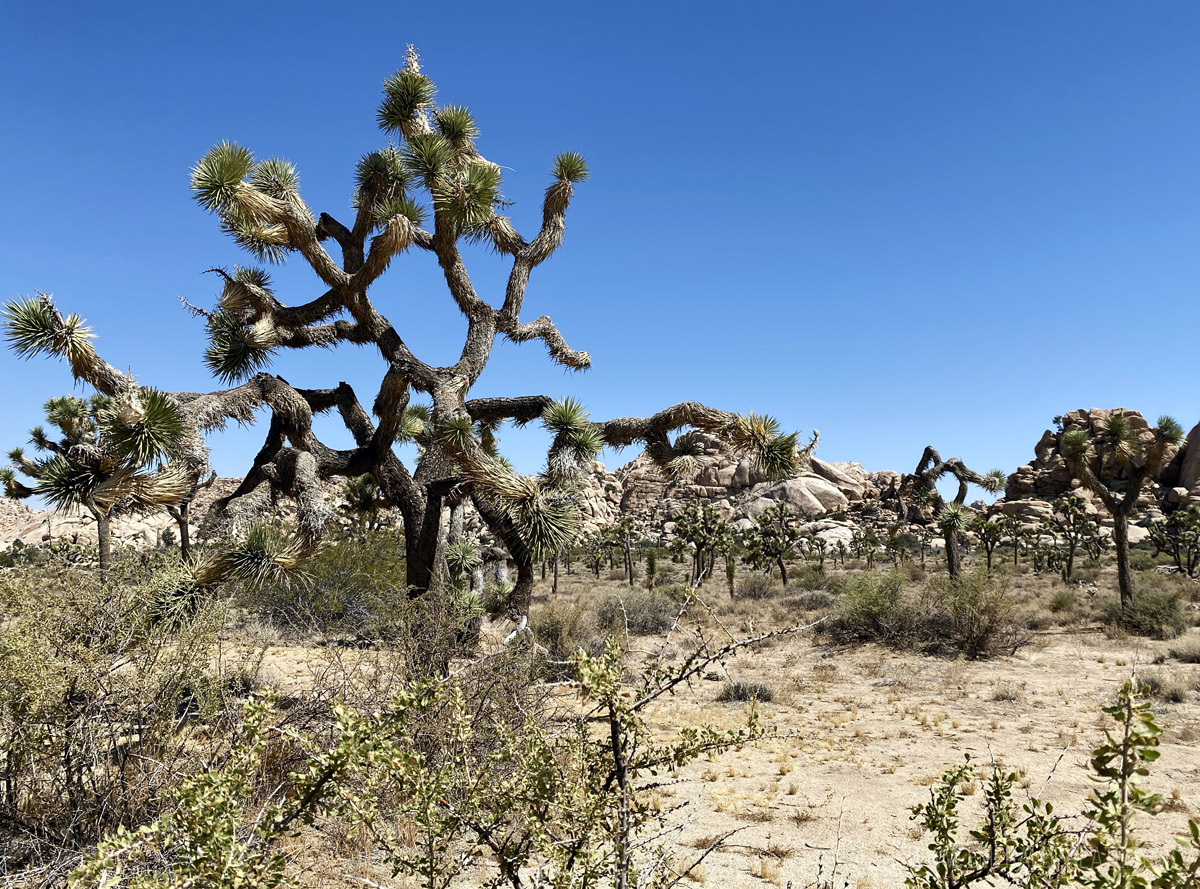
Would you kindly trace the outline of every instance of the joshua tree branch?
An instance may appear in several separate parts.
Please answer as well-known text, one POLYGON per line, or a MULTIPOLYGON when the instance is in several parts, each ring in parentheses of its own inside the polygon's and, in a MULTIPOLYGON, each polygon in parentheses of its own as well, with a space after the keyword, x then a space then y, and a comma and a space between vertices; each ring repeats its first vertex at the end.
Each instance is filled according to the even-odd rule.
POLYGON ((542 395, 472 399, 465 402, 464 408, 474 422, 493 422, 505 420, 512 420, 520 425, 536 419, 553 403, 549 397, 542 395))
POLYGON ((499 312, 496 319, 496 331, 505 334, 511 342, 521 343, 538 338, 544 342, 551 358, 558 363, 576 370, 590 369, 591 360, 588 352, 575 350, 569 347, 549 317, 542 316, 529 323, 521 323, 515 320, 516 315, 510 315, 506 312, 499 312))

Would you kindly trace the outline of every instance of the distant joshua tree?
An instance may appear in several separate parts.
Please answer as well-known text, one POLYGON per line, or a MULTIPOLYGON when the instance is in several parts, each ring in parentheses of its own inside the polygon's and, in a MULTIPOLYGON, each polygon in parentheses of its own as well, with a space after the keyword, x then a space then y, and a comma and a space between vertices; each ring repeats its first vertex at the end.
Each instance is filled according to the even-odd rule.
POLYGON ((129 387, 115 398, 97 394, 88 400, 68 395, 49 399, 44 405, 46 423, 57 431, 51 436, 42 425, 30 430, 30 440, 40 456, 30 458, 18 447, 8 453, 12 467, 0 470, 6 496, 22 499, 38 495, 54 508, 86 510, 96 521, 100 577, 107 581, 111 565, 111 521, 119 515, 152 512, 182 501, 192 488, 187 470, 175 461, 186 429, 177 404, 159 391, 142 387, 129 387), (34 482, 32 488, 17 479, 18 472, 34 482))
POLYGON ((788 580, 786 561, 802 544, 799 516, 785 503, 781 502, 763 511, 757 518, 755 525, 744 532, 743 543, 746 549, 742 559, 754 568, 768 571, 772 568, 778 568, 782 585, 786 588, 788 580))
POLYGON ((1135 509, 1146 482, 1157 477, 1162 468, 1169 447, 1182 441, 1183 431, 1178 422, 1169 416, 1160 417, 1155 427, 1141 434, 1134 428, 1128 417, 1118 414, 1109 417, 1094 446, 1085 429, 1075 429, 1062 433, 1059 448, 1073 476, 1095 495, 1113 519, 1113 541, 1117 556, 1118 584, 1122 609, 1133 602, 1134 589, 1129 561, 1128 519, 1135 509), (1097 473, 1101 462, 1109 456, 1126 471, 1128 480, 1123 493, 1114 492, 1102 482, 1097 473))
POLYGON ((734 544, 733 528, 712 505, 693 505, 687 507, 675 521, 675 536, 692 546, 692 566, 690 583, 700 585, 712 576, 717 555, 729 552, 734 544))
POLYGON ((943 533, 947 559, 947 568, 951 578, 957 578, 961 571, 961 536, 972 519, 972 512, 964 505, 970 484, 974 484, 991 493, 1001 490, 1007 480, 1002 470, 991 470, 983 476, 971 470, 958 458, 943 460, 934 448, 926 446, 920 461, 911 477, 914 495, 926 498, 935 505, 943 503, 937 513, 937 522, 943 533), (943 502, 936 489, 937 481, 947 474, 957 479, 959 486, 955 498, 948 503, 943 502))

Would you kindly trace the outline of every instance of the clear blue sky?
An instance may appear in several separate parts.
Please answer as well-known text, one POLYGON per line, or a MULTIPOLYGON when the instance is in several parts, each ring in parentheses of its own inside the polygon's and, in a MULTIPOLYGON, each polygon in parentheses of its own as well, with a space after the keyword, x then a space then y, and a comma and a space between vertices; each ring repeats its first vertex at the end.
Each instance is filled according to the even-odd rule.
MULTIPOLYGON (((1196 370, 1200 237, 1200 5, 1193 2, 1005 2, 571 3, 7 3, 0 4, 0 297, 47 291, 94 324, 105 357, 166 389, 214 389, 202 365, 203 331, 176 300, 212 305, 218 283, 203 269, 248 261, 189 197, 188 168, 216 141, 227 138, 298 164, 303 194, 315 210, 346 218, 354 161, 385 141, 373 123, 382 80, 402 63, 405 42, 416 44, 444 102, 470 105, 482 127, 481 151, 503 165, 517 228, 534 231, 552 156, 563 149, 584 152, 594 173, 577 191, 564 248, 532 279, 526 315, 551 314, 571 345, 592 352, 593 370, 572 376, 549 362, 540 344, 499 345, 475 394, 575 394, 599 417, 648 413, 681 399, 775 414, 789 429, 822 429, 821 457, 909 471, 927 443, 980 469, 1023 464, 1054 416, 1077 407, 1126 407, 1174 415, 1189 429, 1200 417, 1196 370)), ((372 295, 421 357, 442 364, 456 357, 464 328, 429 254, 399 259, 372 295)), ((45 398, 71 388, 68 369, 49 360, 22 361, 0 354, 0 446, 23 444, 45 398)), ((280 359, 274 369, 300 386, 352 383, 369 404, 381 370, 375 354, 352 348, 280 359)), ((217 469, 240 475, 265 432, 265 425, 214 440, 217 469)), ((284 302, 302 302, 320 292, 315 278, 296 263, 274 272, 284 302)), ((546 442, 531 430, 503 437, 519 468, 537 470, 546 442)), ((470 255, 477 288, 498 305, 505 271, 494 257, 470 255)), ((332 423, 323 428, 331 444, 345 439, 332 423)))

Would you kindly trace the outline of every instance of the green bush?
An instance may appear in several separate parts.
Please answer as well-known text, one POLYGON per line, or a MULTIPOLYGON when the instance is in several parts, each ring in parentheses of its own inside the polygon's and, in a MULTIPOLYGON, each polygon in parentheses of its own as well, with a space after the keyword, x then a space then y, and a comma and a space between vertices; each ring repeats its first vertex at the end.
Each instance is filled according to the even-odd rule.
POLYGON ((673 625, 681 609, 680 601, 667 589, 649 590, 632 588, 627 591, 607 598, 601 602, 597 611, 597 619, 602 628, 618 631, 626 629, 633 635, 646 635, 665 631, 673 625))
POLYGON ((402 538, 387 529, 367 534, 362 539, 340 538, 334 540, 306 565, 303 574, 284 583, 242 597, 242 605, 278 626, 299 633, 310 633, 314 631, 343 632, 375 638, 393 634, 398 617, 395 610, 406 602, 404 542, 402 538))
POLYGON ((1029 639, 1013 618, 1013 604, 1005 582, 981 571, 952 579, 942 576, 933 579, 915 596, 906 592, 905 577, 901 571, 886 574, 864 572, 842 582, 840 598, 830 619, 817 627, 818 632, 826 634, 838 641, 876 642, 934 652, 958 652, 973 658, 1014 650, 1029 639))
POLYGON ((1109 600, 1104 609, 1104 622, 1136 635, 1165 640, 1176 638, 1188 628, 1189 624, 1180 596, 1175 591, 1146 586, 1136 590, 1132 601, 1123 609, 1118 599, 1109 600))
POLYGON ((817 629, 840 641, 874 641, 895 643, 908 636, 911 629, 911 609, 906 597, 904 576, 898 572, 883 574, 875 572, 864 572, 840 582, 840 595, 834 615, 817 629))
POLYGON ((603 650, 604 640, 594 612, 577 603, 570 603, 559 600, 552 600, 530 610, 530 626, 538 643, 545 647, 551 659, 564 661, 580 649, 594 655, 603 650))
POLYGON ((769 686, 759 682, 737 681, 730 681, 725 683, 716 700, 722 703, 747 702, 754 701, 762 703, 771 703, 774 699, 773 692, 769 686))
POLYGON ((5 616, 0 638, 0 763, 4 764, 0 798, 0 874, 59 860, 67 837, 73 849, 85 848, 121 825, 135 825, 157 816, 165 791, 193 772, 223 762, 229 715, 238 709, 234 699, 256 684, 259 648, 236 663, 217 663, 217 641, 228 618, 221 602, 206 601, 197 612, 174 624, 154 620, 146 605, 179 579, 177 573, 136 582, 118 574, 105 586, 89 571, 21 573, 0 577, 0 613, 5 616))
POLYGON ((1050 600, 1048 606, 1050 612, 1054 614, 1061 614, 1073 610, 1075 606, 1075 595, 1072 590, 1064 589, 1060 589, 1055 591, 1050 600))
POLYGON ((1180 642, 1178 645, 1170 647, 1169 652, 1171 657, 1184 663, 1195 664, 1200 663, 1200 639, 1191 639, 1180 642))
POLYGON ((755 572, 741 579, 736 585, 736 598, 759 600, 772 598, 782 592, 782 586, 778 581, 765 573, 755 572))
POLYGON ((970 658, 984 657, 1001 652, 1012 653, 1028 640, 1028 634, 1022 631, 1013 619, 1014 604, 1005 581, 981 570, 951 578, 943 575, 930 579, 923 593, 919 632, 935 645, 946 645, 970 658))

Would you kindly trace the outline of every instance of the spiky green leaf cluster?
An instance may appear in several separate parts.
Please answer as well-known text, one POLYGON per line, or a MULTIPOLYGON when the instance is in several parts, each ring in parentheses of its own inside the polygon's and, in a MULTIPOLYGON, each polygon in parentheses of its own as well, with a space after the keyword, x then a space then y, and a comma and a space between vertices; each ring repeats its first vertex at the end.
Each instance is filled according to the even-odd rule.
POLYGON ((1085 429, 1073 429, 1062 434, 1059 443, 1060 452, 1068 459, 1085 456, 1091 449, 1091 443, 1085 429))
POLYGON ((1174 418, 1164 414, 1157 419, 1155 432, 1157 437, 1164 442, 1177 445, 1182 442, 1184 435, 1182 427, 1174 418))
POLYGON ((442 422, 438 431, 441 438, 453 451, 460 452, 466 451, 475 444, 474 425, 470 418, 464 415, 449 417, 442 422))
POLYGON ((374 204, 374 219, 377 225, 384 225, 390 220, 399 218, 407 220, 413 227, 419 228, 424 225, 427 213, 425 207, 406 194, 398 194, 374 204))
POLYGON ((13 469, 9 468, 0 468, 0 483, 4 489, 4 496, 15 499, 26 499, 36 492, 18 479, 13 469))
POLYGON ((434 116, 435 122, 438 130, 457 151, 462 151, 470 147, 479 134, 479 128, 471 113, 465 106, 457 105, 449 105, 438 109, 434 116))
POLYGON ((142 387, 132 397, 137 399, 140 409, 136 422, 126 424, 118 408, 110 407, 101 418, 107 445, 127 459, 140 465, 165 462, 172 453, 176 452, 186 433, 186 421, 177 403, 167 394, 152 388, 142 387))
POLYGON ((1003 490, 1007 483, 1007 476, 1001 469, 991 469, 987 473, 983 478, 981 486, 990 493, 996 493, 1003 490))
POLYGON ((279 158, 269 158, 255 164, 249 174, 248 181, 254 188, 271 197, 279 199, 297 193, 299 186, 299 177, 295 166, 289 161, 279 158))
POLYGON ((502 175, 499 167, 492 163, 480 161, 466 164, 461 170, 448 171, 430 186, 436 208, 445 212, 459 227, 466 228, 483 226, 494 216, 494 205, 501 199, 500 190, 502 175))
POLYGON ((198 161, 191 171, 191 186, 194 197, 203 208, 211 212, 223 213, 235 205, 236 197, 244 179, 251 171, 254 165, 253 153, 249 149, 232 142, 222 141, 216 145, 198 161))
POLYGON ((967 528, 974 516, 973 512, 965 505, 954 502, 949 502, 942 507, 938 514, 937 519, 939 526, 945 534, 953 535, 961 533, 967 528))
POLYGON ((408 70, 400 70, 386 80, 383 87, 384 97, 377 111, 377 121, 380 129, 386 132, 398 132, 403 133, 421 111, 432 103, 437 90, 431 79, 419 73, 408 70))
POLYGON ((782 479, 793 475, 798 467, 798 433, 794 432, 784 435, 777 435, 768 440, 754 455, 755 467, 770 479, 782 479))
POLYGON ((404 166, 401 153, 393 145, 363 156, 356 166, 356 183, 359 190, 377 195, 385 195, 393 190, 402 189, 406 186, 408 174, 404 166))
POLYGON ((39 466, 39 478, 35 490, 52 508, 67 509, 76 508, 92 499, 99 490, 108 476, 99 468, 72 462, 62 455, 54 455, 39 466))
POLYGON ((576 152, 564 152, 556 155, 552 169, 552 176, 556 179, 574 183, 586 180, 589 174, 589 168, 583 156, 576 152))
POLYGON ((273 344, 257 336, 254 327, 243 323, 231 313, 223 310, 217 310, 208 316, 207 327, 209 343, 204 356, 205 364, 216 377, 226 384, 242 381, 269 363, 274 351, 273 344))
POLYGON ((306 556, 305 547, 295 538, 267 525, 257 524, 249 528, 242 540, 220 555, 215 565, 208 566, 204 573, 216 579, 238 581, 255 590, 273 586, 286 586, 303 578, 298 568, 306 556))
POLYGON ((402 415, 397 440, 401 442, 416 442, 424 439, 431 414, 428 406, 419 404, 411 405, 406 406, 402 415))
POLYGON ((227 235, 240 247, 253 255, 257 260, 279 265, 285 260, 287 252, 287 238, 282 226, 265 226, 240 216, 221 216, 219 226, 220 230, 227 235))
POLYGON ((440 177, 447 173, 455 157, 455 151, 450 142, 438 132, 415 134, 406 144, 403 155, 404 165, 420 178, 427 188, 433 189, 440 177))
POLYGON ((453 577, 460 578, 468 574, 480 563, 481 557, 477 548, 468 541, 458 540, 447 544, 445 554, 448 569, 453 577))
POLYGON ((77 376, 85 364, 94 359, 95 354, 90 342, 94 336, 78 314, 61 316, 48 295, 40 294, 35 297, 6 302, 0 315, 4 318, 5 338, 9 347, 18 357, 29 358, 42 353, 67 359, 77 376))

